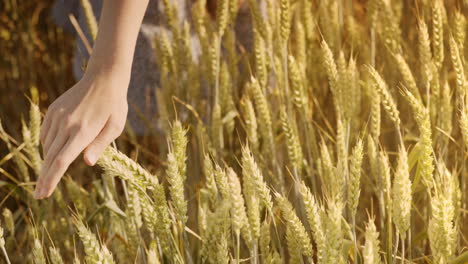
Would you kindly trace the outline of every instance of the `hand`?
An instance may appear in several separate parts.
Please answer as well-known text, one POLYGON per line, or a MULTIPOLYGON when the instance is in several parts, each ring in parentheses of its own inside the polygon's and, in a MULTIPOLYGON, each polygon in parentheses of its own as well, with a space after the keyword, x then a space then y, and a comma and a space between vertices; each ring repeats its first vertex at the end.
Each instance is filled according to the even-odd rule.
POLYGON ((49 197, 53 192, 61 178, 71 163, 84 149, 84 160, 88 165, 93 166, 106 147, 123 132, 128 110, 127 93, 129 78, 126 74, 107 73, 85 75, 81 80, 52 103, 47 112, 41 130, 40 138, 43 148, 43 154, 45 158, 37 183, 33 198, 40 199, 49 197))

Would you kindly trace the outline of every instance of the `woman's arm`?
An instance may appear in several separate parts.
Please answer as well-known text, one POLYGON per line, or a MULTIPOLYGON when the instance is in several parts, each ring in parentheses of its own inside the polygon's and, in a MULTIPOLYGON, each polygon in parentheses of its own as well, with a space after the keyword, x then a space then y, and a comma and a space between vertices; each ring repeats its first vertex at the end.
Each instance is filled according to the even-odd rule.
POLYGON ((80 81, 53 102, 48 109, 41 130, 41 141, 43 148, 44 162, 39 176, 34 194, 35 199, 42 199, 50 196, 61 178, 71 163, 84 150, 84 159, 88 165, 93 166, 105 148, 123 131, 126 120, 128 108, 127 95, 133 57, 137 37, 149 0, 104 0, 98 33, 88 65, 84 75, 80 81))
POLYGON ((130 78, 130 71, 133 58, 136 41, 146 8, 148 4, 148 0, 113 0, 115 1, 104 0, 101 17, 99 25, 99 29, 91 57, 88 64, 88 68, 91 72, 95 72, 99 73, 103 70, 112 70, 116 69, 127 74, 130 78))

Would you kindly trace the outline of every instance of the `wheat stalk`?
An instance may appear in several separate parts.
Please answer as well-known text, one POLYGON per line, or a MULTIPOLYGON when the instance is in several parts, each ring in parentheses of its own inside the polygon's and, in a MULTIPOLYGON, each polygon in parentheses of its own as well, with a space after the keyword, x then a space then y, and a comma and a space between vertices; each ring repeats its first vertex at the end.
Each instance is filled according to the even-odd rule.
POLYGON ((365 243, 363 251, 363 254, 364 264, 378 264, 382 263, 382 261, 380 255, 380 247, 379 234, 374 223, 374 219, 370 218, 368 223, 366 226, 365 239, 365 243))
POLYGON ((292 206, 289 201, 285 198, 277 194, 276 199, 282 212, 283 218, 286 222, 286 238, 288 246, 289 253, 291 254, 291 263, 303 263, 302 256, 303 255, 310 257, 312 256, 313 252, 312 246, 308 235, 303 225, 297 216, 292 206))
POLYGON ((432 44, 434 52, 434 61, 437 68, 441 69, 444 58, 444 48, 443 37, 444 33, 443 28, 443 12, 445 12, 442 1, 437 0, 433 2, 432 9, 432 29, 433 33, 432 40, 432 44))
POLYGON ((59 250, 53 247, 49 247, 50 257, 52 264, 62 264, 64 263, 59 250))

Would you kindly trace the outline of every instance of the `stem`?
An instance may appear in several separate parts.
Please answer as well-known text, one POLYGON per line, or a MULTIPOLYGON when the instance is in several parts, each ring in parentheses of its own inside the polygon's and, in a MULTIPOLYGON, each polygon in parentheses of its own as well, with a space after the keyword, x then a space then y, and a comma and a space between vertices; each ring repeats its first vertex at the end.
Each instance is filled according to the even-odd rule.
MULTIPOLYGON (((387 234, 387 249, 388 259, 389 259, 388 263, 395 263, 395 258, 393 257, 397 254, 392 254, 393 239, 392 218, 391 209, 389 205, 391 200, 390 194, 387 190, 386 200, 385 202, 386 206, 387 228, 386 230, 387 234)), ((398 237, 397 235, 396 246, 396 251, 398 248, 398 237)))
MULTIPOLYGON (((284 80, 284 84, 285 90, 284 88, 285 94, 285 98, 290 98, 289 95, 289 87, 288 76, 289 78, 288 71, 288 67, 287 46, 287 42, 286 42, 283 49, 283 66, 284 80)), ((286 106, 289 111, 289 100, 288 100, 284 103, 288 103, 286 106)), ((289 116, 289 112, 288 110, 288 114, 289 116)))
POLYGON ((402 262, 400 263, 404 264, 405 260, 405 239, 402 239, 402 262))
POLYGON ((252 256, 253 254, 252 262, 253 264, 257 264, 258 262, 258 243, 256 239, 255 240, 253 244, 253 247, 252 254, 253 252, 252 256))
POLYGON ((216 33, 215 40, 220 42, 214 44, 218 44, 216 48, 216 61, 217 67, 215 75, 215 103, 216 105, 219 101, 219 79, 220 65, 221 55, 220 57, 221 43, 221 36, 218 36, 216 33))
MULTIPOLYGON (((399 237, 398 234, 395 242, 395 247, 394 251, 393 256, 395 256, 395 260, 398 252, 399 242, 399 238, 401 238, 401 234, 399 237)), ((397 261, 392 261, 392 263, 394 263, 397 261)))
MULTIPOLYGON (((274 140, 271 127, 266 129, 270 130, 269 131, 269 135, 270 133, 269 139, 270 149, 272 157, 271 161, 272 163, 271 165, 277 170, 278 184, 281 186, 276 186, 280 188, 279 189, 280 193, 284 193, 284 180, 282 171, 276 155, 276 152, 274 148, 274 140)), ((268 47, 269 45, 268 54, 271 65, 273 65, 272 69, 274 74, 272 75, 275 79, 275 83, 279 83, 278 82, 276 67, 273 56, 271 41, 268 41, 268 47)), ((267 88, 270 86, 266 86, 268 87, 265 87, 265 92, 267 92, 267 88)))
MULTIPOLYGON (((219 88, 219 76, 221 64, 221 42, 222 36, 216 36, 218 35, 215 36, 216 40, 214 40, 219 42, 216 48, 216 60, 217 68, 216 66, 215 91, 215 100, 212 110, 218 104, 219 104, 220 99, 219 88)), ((223 133, 219 133, 219 137, 218 139, 220 143, 219 148, 218 150, 217 148, 218 153, 221 153, 221 149, 225 147, 223 145, 222 134, 223 133)))
POLYGON ((404 147, 404 143, 400 128, 399 124, 396 128, 396 129, 398 132, 397 136, 398 134, 398 137, 399 141, 402 147, 404 147))
MULTIPOLYGON (((306 147, 308 158, 309 166, 312 166, 314 163, 313 159, 315 154, 316 157, 317 155, 317 151, 314 147, 314 150, 310 149, 315 146, 316 146, 315 137, 315 132, 311 137, 314 141, 314 145, 312 145, 312 144, 309 137, 309 133, 313 133, 313 131, 311 127, 309 122, 307 122, 307 111, 305 108, 303 112, 302 110, 301 118, 301 122, 304 126, 304 139, 305 137, 307 147, 306 147)), ((317 193, 317 189, 316 184, 317 186, 315 175, 311 172, 310 179, 313 193, 315 194, 317 193)))
POLYGON ((375 56, 376 52, 375 51, 376 47, 375 42, 375 29, 373 28, 371 28, 371 50, 370 48, 371 64, 373 68, 375 65, 375 56))
POLYGON ((358 251, 357 243, 356 226, 355 214, 353 214, 352 217, 352 223, 354 243, 354 263, 358 263, 357 257, 358 257, 357 251, 358 251))
MULTIPOLYGON (((429 204, 429 200, 428 202, 430 195, 429 190, 426 190, 428 191, 422 193, 422 204, 429 204)), ((425 220, 426 223, 430 222, 429 221, 429 214, 428 209, 425 205, 422 209, 422 216, 425 220)), ((422 245, 423 248, 426 248, 427 246, 428 239, 424 239, 426 240, 423 240, 422 245)))
MULTIPOLYGON (((461 177, 461 185, 462 203, 461 208, 467 208, 467 182, 466 182, 468 177, 461 177)), ((462 160, 468 160, 468 157, 464 157, 466 152, 467 154, 468 152, 468 146, 463 143, 462 145, 462 149, 461 154, 462 160)), ((463 223, 465 222, 467 214, 463 213, 460 218, 462 219, 458 220, 463 224, 459 227, 462 234, 464 231, 464 227, 463 223)), ((466 162, 463 162, 462 165, 461 171, 461 175, 467 175, 466 172, 466 162)), ((458 248, 460 248, 460 244, 461 238, 459 235, 458 242, 458 248)))
MULTIPOLYGON (((159 252, 159 256, 157 257, 162 258, 163 258, 164 254, 162 249, 160 240, 158 236, 156 236, 157 248, 159 252)), ((153 237, 153 235, 152 233, 150 237, 153 237)))
MULTIPOLYGON (((385 205, 383 187, 382 189, 383 183, 383 178, 381 173, 380 164, 377 166, 378 180, 378 200, 379 204, 380 222, 380 228, 382 228, 383 230, 385 218, 385 205)), ((378 142, 377 138, 375 138, 373 139, 376 145, 377 146, 378 146, 378 142)), ((379 151, 377 151, 377 155, 379 155, 379 151)))
POLYGON ((184 232, 183 227, 183 223, 181 221, 177 221, 178 223, 179 234, 178 235, 178 241, 179 251, 181 256, 184 263, 186 263, 185 255, 184 253, 184 249, 183 232, 184 232))
MULTIPOLYGON (((345 147, 345 154, 344 152, 345 158, 346 159, 341 162, 342 166, 342 171, 344 171, 344 177, 345 181, 344 186, 344 195, 345 199, 348 199, 348 195, 347 197, 348 192, 347 191, 349 187, 349 175, 350 173, 348 164, 348 160, 350 133, 350 122, 349 120, 345 118, 344 121, 345 133, 345 143, 344 141, 345 147)), ((348 210, 344 210, 345 219, 349 219, 350 216, 348 214, 352 213, 348 210)))
POLYGON ((240 231, 237 231, 236 234, 237 245, 236 252, 236 263, 239 264, 240 262, 240 231))
POLYGON ((184 224, 182 233, 184 242, 185 243, 184 250, 185 248, 185 253, 187 261, 187 263, 192 264, 193 264, 193 260, 191 255, 190 254, 189 248, 190 248, 187 235, 185 232, 185 224, 184 224))
POLYGON ((344 0, 340 0, 342 1, 338 1, 338 11, 337 9, 338 15, 339 25, 337 34, 338 40, 338 50, 341 50, 341 32, 343 27, 344 21, 344 10, 343 4, 344 0))
POLYGON ((411 239, 412 235, 411 234, 411 230, 412 230, 410 226, 410 229, 408 233, 408 258, 411 264, 412 258, 412 254, 411 243, 411 239))
POLYGON ((7 264, 11 264, 11 262, 10 261, 7 253, 5 247, 2 247, 3 254, 5 255, 5 258, 7 262, 7 264))

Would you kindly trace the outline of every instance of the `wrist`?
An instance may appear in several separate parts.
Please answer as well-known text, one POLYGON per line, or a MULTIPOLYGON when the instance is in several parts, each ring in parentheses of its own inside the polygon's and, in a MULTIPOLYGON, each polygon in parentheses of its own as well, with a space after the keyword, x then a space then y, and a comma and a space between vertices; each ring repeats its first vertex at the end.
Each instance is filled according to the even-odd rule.
POLYGON ((99 79, 103 79, 109 82, 113 83, 117 82, 119 83, 118 87, 123 87, 128 88, 128 84, 130 80, 131 70, 131 60, 120 60, 113 58, 110 56, 104 56, 100 58, 96 58, 95 56, 92 56, 89 61, 86 70, 84 74, 83 79, 94 80, 99 79))
POLYGON ((127 93, 130 80, 130 68, 121 65, 115 64, 93 64, 92 67, 88 66, 80 82, 89 83, 85 87, 89 87, 97 92, 106 94, 110 92, 114 94, 125 94, 127 93))
POLYGON ((106 55, 99 52, 93 52, 88 62, 85 74, 92 74, 96 75, 97 74, 107 73, 109 74, 114 73, 125 76, 130 76, 132 63, 132 58, 127 58, 113 54, 106 55), (103 55, 96 55, 101 54, 103 55))

